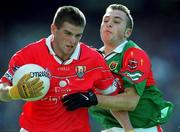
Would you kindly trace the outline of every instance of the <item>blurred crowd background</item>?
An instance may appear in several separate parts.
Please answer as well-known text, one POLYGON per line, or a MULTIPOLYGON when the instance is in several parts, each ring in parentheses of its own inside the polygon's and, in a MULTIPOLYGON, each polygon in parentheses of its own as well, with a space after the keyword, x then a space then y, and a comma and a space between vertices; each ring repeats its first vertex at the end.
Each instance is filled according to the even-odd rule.
MULTIPOLYGON (((18 1, 20 0, 13 1, 7 0, 0 4, 0 77, 4 74, 8 67, 8 62, 13 54, 18 50, 31 42, 38 40, 43 37, 48 37, 50 34, 50 26, 57 8, 63 5, 71 5, 76 6, 83 11, 87 19, 87 24, 82 41, 92 46, 99 48, 103 45, 100 39, 99 31, 101 20, 107 6, 113 3, 120 3, 125 5, 129 8, 134 19, 134 30, 131 39, 138 43, 145 50, 146 50, 150 57, 152 62, 154 74, 158 86, 163 93, 163 96, 174 103, 175 107, 174 113, 168 123, 162 125, 164 132, 179 132, 180 130, 180 80, 180 51, 179 53, 180 45, 180 0, 46 0, 42 1, 38 0, 30 0, 18 1)), ((18 117, 21 111, 22 105, 25 102, 17 101, 5 103, 0 102, 0 132, 18 132, 19 130, 18 117)), ((100 125, 91 118, 90 119, 92 128, 92 132, 98 132, 102 129, 100 125)))

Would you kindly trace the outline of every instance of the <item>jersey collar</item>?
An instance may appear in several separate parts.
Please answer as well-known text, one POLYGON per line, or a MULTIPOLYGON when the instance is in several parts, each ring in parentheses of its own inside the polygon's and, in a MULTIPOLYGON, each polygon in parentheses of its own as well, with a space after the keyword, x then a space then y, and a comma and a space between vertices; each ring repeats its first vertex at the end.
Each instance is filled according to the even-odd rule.
POLYGON ((121 53, 122 52, 125 45, 128 41, 126 39, 123 43, 119 44, 120 45, 113 50, 113 51, 117 53, 121 53))
POLYGON ((71 56, 69 57, 71 58, 65 61, 62 61, 61 59, 57 57, 54 51, 53 51, 51 43, 52 39, 53 36, 51 35, 47 38, 46 39, 46 46, 47 46, 49 50, 51 55, 53 55, 55 59, 58 63, 66 65, 69 64, 74 60, 78 60, 80 56, 80 44, 79 42, 75 50, 71 56))
MULTIPOLYGON (((103 55, 106 61, 107 60, 108 60, 117 54, 122 52, 124 47, 128 41, 126 39, 125 41, 117 46, 113 51, 106 55, 104 53, 103 55)), ((99 49, 103 54, 104 51, 104 45, 103 47, 99 49)))
MULTIPOLYGON (((125 45, 128 41, 126 39, 124 42, 119 44, 112 52, 121 53, 125 45)), ((104 46, 99 49, 99 50, 103 52, 104 50, 104 46)))

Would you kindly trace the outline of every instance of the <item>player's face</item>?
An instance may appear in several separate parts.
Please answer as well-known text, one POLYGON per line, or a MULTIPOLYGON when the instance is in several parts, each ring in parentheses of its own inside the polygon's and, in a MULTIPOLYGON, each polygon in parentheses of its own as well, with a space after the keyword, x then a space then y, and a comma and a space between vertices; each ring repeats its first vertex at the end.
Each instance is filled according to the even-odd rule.
POLYGON ((54 39, 53 44, 54 42, 53 49, 54 47, 55 52, 61 59, 65 60, 69 58, 72 54, 81 38, 84 30, 84 27, 78 26, 73 25, 67 22, 64 22, 60 28, 58 30, 55 25, 52 25, 51 28, 52 34, 54 35, 54 39))
POLYGON ((100 32, 102 41, 105 43, 109 43, 117 45, 118 44, 123 41, 124 41, 125 37, 126 26, 127 18, 126 14, 122 11, 118 10, 108 10, 103 17, 102 21, 101 26, 100 32))

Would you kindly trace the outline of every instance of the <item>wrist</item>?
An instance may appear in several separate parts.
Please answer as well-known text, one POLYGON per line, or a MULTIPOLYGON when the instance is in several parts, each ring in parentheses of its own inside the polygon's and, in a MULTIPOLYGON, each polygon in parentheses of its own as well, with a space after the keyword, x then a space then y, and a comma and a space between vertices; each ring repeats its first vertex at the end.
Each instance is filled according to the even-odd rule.
POLYGON ((94 92, 93 91, 89 91, 88 93, 92 103, 92 105, 97 105, 98 103, 97 98, 94 92))

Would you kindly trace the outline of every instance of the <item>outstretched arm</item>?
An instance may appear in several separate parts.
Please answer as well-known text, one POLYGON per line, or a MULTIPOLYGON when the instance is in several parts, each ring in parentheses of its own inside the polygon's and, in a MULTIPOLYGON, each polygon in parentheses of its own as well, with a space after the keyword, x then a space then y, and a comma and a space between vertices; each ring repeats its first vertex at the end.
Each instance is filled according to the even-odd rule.
POLYGON ((20 99, 26 99, 36 97, 38 97, 42 95, 41 91, 43 88, 43 83, 39 78, 35 78, 31 80, 28 80, 32 77, 31 76, 30 74, 25 74, 18 82, 16 85, 11 86, 6 83, 1 83, 0 86, 0 100, 3 101, 8 101, 20 99))
POLYGON ((68 110, 74 110, 83 107, 89 107, 93 105, 95 105, 99 107, 101 107, 108 110, 117 111, 133 111, 136 107, 139 101, 140 96, 137 94, 135 89, 133 88, 126 88, 124 93, 122 93, 117 95, 111 96, 95 94, 93 91, 84 92, 86 93, 81 92, 68 95, 63 98, 62 101, 64 105, 67 109, 68 110))
MULTIPOLYGON (((112 114, 115 118, 120 124, 123 128, 124 128, 125 132, 133 132, 133 128, 129 119, 128 113, 127 111, 123 111, 119 108, 128 109, 130 108, 125 108, 125 105, 119 105, 115 104, 123 101, 116 101, 116 103, 112 102, 112 104, 107 104, 110 103, 111 103, 112 99, 114 96, 106 96, 102 95, 101 97, 105 97, 103 98, 99 98, 99 100, 98 100, 98 96, 100 95, 96 95, 92 92, 94 91, 89 91, 85 93, 77 93, 71 94, 67 96, 65 96, 62 100, 63 103, 67 110, 70 111, 75 110, 82 107, 89 107, 93 105, 96 105, 104 108, 111 111, 112 114), (109 98, 109 99, 103 101, 100 99, 106 99, 104 98, 109 98), (97 101, 101 101, 100 102, 104 104, 101 104, 97 101), (115 109, 111 110, 111 108, 112 107, 115 109), (113 104, 118 106, 116 107, 117 106, 112 106, 114 105, 113 104), (108 100, 108 103, 107 101, 108 100), (118 111, 115 111, 116 110, 118 111)), ((116 98, 112 100, 119 99, 120 98, 116 98)), ((117 96, 119 97, 121 94, 117 96)))

